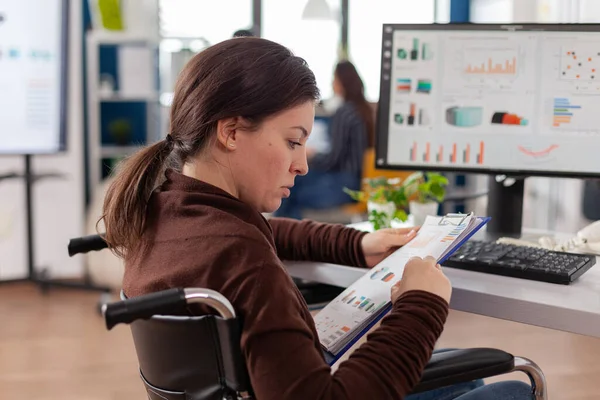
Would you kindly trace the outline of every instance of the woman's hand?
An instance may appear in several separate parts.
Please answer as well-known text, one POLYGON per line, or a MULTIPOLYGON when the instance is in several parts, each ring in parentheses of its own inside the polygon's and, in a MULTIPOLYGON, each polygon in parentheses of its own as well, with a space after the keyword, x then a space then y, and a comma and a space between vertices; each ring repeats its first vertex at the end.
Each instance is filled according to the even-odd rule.
POLYGON ((384 229, 369 233, 363 237, 361 244, 363 253, 366 261, 369 268, 372 268, 400 247, 406 244, 415 237, 419 228, 417 226, 412 228, 396 228, 384 229))
POLYGON ((442 298, 449 304, 451 297, 452 289, 450 281, 444 274, 440 266, 433 257, 428 256, 423 259, 416 257, 411 258, 405 266, 403 273, 402 279, 393 286, 391 290, 391 300, 395 303, 404 293, 415 290, 425 291, 436 295, 442 298))

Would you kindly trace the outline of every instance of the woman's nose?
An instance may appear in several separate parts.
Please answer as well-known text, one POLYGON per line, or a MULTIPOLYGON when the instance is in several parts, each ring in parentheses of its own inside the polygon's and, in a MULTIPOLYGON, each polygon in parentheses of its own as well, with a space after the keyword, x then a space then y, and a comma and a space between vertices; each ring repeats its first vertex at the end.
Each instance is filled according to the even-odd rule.
POLYGON ((303 176, 307 174, 309 169, 306 155, 305 153, 297 160, 294 161, 292 165, 292 171, 293 173, 298 175, 303 176))

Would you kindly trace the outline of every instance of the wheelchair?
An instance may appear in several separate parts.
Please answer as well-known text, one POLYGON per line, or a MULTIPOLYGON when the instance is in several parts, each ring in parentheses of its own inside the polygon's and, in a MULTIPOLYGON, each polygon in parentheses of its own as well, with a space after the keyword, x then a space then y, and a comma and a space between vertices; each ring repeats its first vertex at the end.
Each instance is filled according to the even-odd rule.
MULTIPOLYGON (((253 399, 252 390, 240 346, 241 324, 231 303, 218 292, 203 288, 174 288, 129 299, 121 291, 121 301, 102 304, 102 313, 108 330, 119 324, 129 324, 138 360, 140 377, 150 400, 216 400, 253 399), (184 315, 192 304, 202 304, 214 310, 216 314, 189 316, 184 315)), ((420 381, 410 394, 418 393, 456 384, 518 371, 525 373, 530 380, 533 400, 548 400, 544 372, 532 361, 523 357, 518 357, 498 349, 488 348, 470 348, 446 351, 434 354, 425 368, 420 381)), ((69 255, 73 255, 106 248, 106 244, 100 234, 72 240, 69 244, 69 255)))

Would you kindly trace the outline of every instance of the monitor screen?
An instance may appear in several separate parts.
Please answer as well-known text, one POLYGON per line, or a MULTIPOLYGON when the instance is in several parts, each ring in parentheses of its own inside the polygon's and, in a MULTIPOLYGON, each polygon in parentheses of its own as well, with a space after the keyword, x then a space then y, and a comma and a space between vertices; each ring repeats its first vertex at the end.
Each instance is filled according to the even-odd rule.
POLYGON ((316 116, 314 120, 313 128, 309 137, 307 141, 306 146, 312 149, 317 153, 329 153, 330 149, 331 143, 329 135, 329 127, 330 117, 316 116))
POLYGON ((63 0, 0 0, 0 154, 31 154, 54 153, 65 149, 65 126, 66 76, 67 2, 63 0))
POLYGON ((596 25, 496 25, 455 24, 447 25, 400 25, 390 24, 383 27, 381 82, 379 110, 377 121, 377 165, 381 168, 390 168, 575 177, 600 175, 600 27, 596 25))

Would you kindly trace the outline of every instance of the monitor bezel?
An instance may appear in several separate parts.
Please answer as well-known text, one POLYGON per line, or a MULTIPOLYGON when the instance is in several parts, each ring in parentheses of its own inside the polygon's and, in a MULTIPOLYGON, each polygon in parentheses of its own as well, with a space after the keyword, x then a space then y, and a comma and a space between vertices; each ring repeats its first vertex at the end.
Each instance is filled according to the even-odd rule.
MULTIPOLYGON (((70 0, 61 0, 59 2, 61 9, 60 15, 61 19, 59 22, 61 31, 60 43, 61 47, 59 56, 60 62, 60 86, 58 92, 60 96, 58 113, 59 117, 59 121, 57 125, 58 133, 58 146, 54 148, 41 149, 37 150, 24 148, 7 151, 0 148, 0 156, 37 155, 54 155, 64 153, 68 150, 67 140, 68 136, 67 114, 69 65, 70 40, 69 36, 70 30, 70 0)), ((13 134, 20 134, 16 132, 13 134)))
POLYGON ((482 174, 487 175, 502 175, 520 177, 530 176, 545 177, 580 178, 600 178, 600 167, 597 173, 588 172, 539 170, 486 168, 451 166, 422 165, 408 164, 389 164, 387 157, 391 87, 383 78, 385 71, 384 63, 388 59, 384 58, 385 44, 386 39, 393 43, 393 32, 398 31, 438 31, 442 30, 463 31, 514 31, 581 32, 600 32, 600 24, 585 23, 581 24, 566 23, 544 24, 524 24, 520 23, 496 24, 453 23, 449 24, 383 24, 382 29, 380 81, 380 96, 378 102, 376 124, 375 167, 381 169, 417 171, 427 171, 482 174), (380 134, 384 128, 386 134, 380 134), (382 108, 382 104, 388 106, 382 108))

